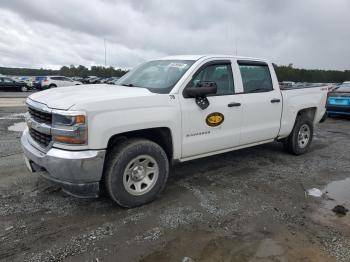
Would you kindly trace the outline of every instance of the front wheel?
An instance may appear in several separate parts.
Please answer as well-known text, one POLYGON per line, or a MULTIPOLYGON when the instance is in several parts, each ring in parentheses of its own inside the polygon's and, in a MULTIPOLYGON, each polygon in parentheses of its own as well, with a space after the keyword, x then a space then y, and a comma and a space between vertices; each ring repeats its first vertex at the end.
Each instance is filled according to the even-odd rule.
POLYGON ((162 148, 157 144, 151 141, 143 139, 131 139, 120 143, 108 155, 106 161, 106 166, 104 174, 104 179, 105 187, 111 199, 120 206, 130 208, 142 205, 150 202, 154 200, 164 188, 169 174, 169 162, 166 154, 162 148))
POLYGON ((311 144, 313 137, 313 125, 312 121, 301 116, 298 116, 297 120, 291 133, 283 142, 285 150, 295 155, 299 155, 304 153, 307 152, 311 144))
POLYGON ((21 92, 28 92, 28 87, 26 86, 22 86, 21 88, 21 92))

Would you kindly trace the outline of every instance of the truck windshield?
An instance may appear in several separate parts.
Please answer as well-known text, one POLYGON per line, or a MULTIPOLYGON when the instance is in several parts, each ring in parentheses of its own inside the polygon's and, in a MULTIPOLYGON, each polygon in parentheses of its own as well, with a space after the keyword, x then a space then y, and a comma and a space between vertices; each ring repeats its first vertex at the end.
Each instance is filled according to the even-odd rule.
POLYGON ((155 60, 157 61, 152 61, 142 64, 119 79, 117 84, 125 86, 146 88, 155 93, 169 93, 175 85, 195 61, 193 60, 155 60))

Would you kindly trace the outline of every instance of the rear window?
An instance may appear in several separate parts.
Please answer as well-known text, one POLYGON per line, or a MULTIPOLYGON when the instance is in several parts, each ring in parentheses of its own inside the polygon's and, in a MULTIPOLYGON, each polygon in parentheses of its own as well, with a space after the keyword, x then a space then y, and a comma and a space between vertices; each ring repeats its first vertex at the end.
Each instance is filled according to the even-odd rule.
POLYGON ((243 83, 244 93, 267 92, 273 90, 273 86, 271 77, 269 69, 267 64, 251 62, 239 62, 239 66, 243 83))

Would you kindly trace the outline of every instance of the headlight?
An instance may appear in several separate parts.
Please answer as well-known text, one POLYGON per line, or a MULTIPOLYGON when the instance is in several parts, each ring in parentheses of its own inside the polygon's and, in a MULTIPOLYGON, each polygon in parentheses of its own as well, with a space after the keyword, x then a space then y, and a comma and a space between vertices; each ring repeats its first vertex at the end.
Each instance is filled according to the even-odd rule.
POLYGON ((85 112, 59 111, 57 110, 53 112, 52 123, 53 124, 52 131, 52 136, 54 141, 57 142, 67 144, 74 144, 83 145, 87 144, 88 134, 86 116, 85 112))
POLYGON ((71 126, 79 124, 85 124, 85 115, 69 115, 53 114, 53 125, 56 126, 71 126))

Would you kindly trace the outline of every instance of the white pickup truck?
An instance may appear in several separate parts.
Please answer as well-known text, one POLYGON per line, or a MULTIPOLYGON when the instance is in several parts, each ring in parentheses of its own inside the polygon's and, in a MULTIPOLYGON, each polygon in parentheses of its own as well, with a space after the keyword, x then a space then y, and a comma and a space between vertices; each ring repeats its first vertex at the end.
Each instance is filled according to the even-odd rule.
POLYGON ((291 154, 299 155, 307 151, 312 141, 314 125, 320 121, 325 112, 327 89, 322 87, 281 90, 272 64, 265 60, 252 58, 217 55, 209 56, 174 56, 143 63, 121 78, 118 85, 86 85, 48 90, 33 94, 27 100, 28 111, 26 118, 28 127, 22 135, 21 142, 28 168, 32 171, 38 171, 47 178, 62 185, 64 191, 73 195, 83 197, 97 197, 103 188, 114 202, 124 207, 135 207, 152 201, 163 189, 167 180, 171 164, 190 160, 280 140, 291 154))

